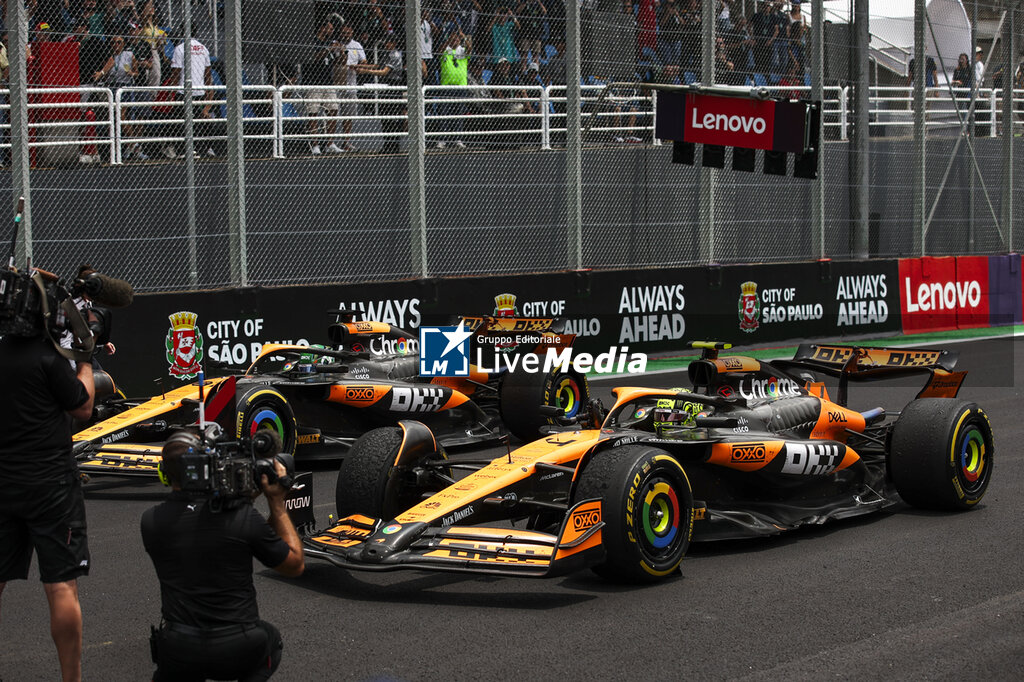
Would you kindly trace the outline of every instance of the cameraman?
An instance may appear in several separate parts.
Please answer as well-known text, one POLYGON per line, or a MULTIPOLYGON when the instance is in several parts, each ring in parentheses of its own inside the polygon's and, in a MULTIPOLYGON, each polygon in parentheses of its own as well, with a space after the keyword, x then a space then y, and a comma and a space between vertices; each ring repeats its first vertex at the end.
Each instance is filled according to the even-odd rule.
MULTIPOLYGON (((199 438, 182 431, 172 436, 163 449, 161 469, 173 489, 167 501, 146 511, 140 523, 144 545, 153 562, 161 585, 162 626, 153 636, 155 671, 153 682, 164 680, 218 679, 267 680, 279 665, 283 645, 278 629, 259 618, 253 579, 253 557, 285 576, 297 577, 305 570, 302 544, 285 508, 285 489, 277 482, 270 484, 265 474, 260 481, 270 509, 269 525, 248 500, 226 505, 219 511, 212 509, 210 500, 182 492, 182 454, 201 447, 199 438)), ((286 475, 285 467, 275 459, 277 477, 286 475)))
POLYGON ((0 394, 0 413, 6 416, 0 432, 0 596, 8 580, 27 579, 33 548, 37 554, 40 576, 49 605, 51 634, 57 649, 63 680, 81 680, 82 615, 78 597, 77 576, 88 574, 90 558, 87 543, 84 499, 75 461, 72 454, 71 417, 85 420, 92 414, 94 395, 92 364, 81 361, 74 370, 45 335, 26 337, 8 335, 0 340, 0 372, 5 388, 0 394))

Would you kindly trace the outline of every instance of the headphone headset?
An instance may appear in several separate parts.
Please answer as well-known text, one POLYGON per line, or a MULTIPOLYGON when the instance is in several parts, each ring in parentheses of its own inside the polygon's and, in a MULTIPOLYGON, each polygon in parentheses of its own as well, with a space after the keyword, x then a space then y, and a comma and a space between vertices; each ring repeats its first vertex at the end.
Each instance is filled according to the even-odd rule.
MULTIPOLYGON (((177 431, 165 443, 164 448, 174 443, 180 443, 186 446, 186 451, 194 452, 202 448, 202 442, 198 436, 187 431, 177 431)), ((157 468, 158 477, 161 483, 165 486, 170 486, 171 482, 165 473, 163 456, 158 463, 157 468)))

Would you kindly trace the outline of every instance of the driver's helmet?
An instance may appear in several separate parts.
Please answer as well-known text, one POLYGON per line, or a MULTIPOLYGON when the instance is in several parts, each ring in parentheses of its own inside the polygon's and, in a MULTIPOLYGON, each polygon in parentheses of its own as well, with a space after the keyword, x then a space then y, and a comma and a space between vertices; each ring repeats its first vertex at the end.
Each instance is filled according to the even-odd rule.
MULTIPOLYGON (((315 372, 314 365, 327 363, 331 361, 331 357, 317 354, 312 352, 306 352, 299 355, 297 359, 288 362, 283 366, 283 371, 296 371, 302 373, 311 373, 315 372)), ((325 349, 328 347, 318 344, 309 345, 309 350, 325 349)))
POLYGON ((676 428, 696 428, 695 418, 699 416, 708 416, 714 412, 714 406, 695 401, 669 398, 670 399, 659 399, 655 407, 653 420, 655 429, 676 428))

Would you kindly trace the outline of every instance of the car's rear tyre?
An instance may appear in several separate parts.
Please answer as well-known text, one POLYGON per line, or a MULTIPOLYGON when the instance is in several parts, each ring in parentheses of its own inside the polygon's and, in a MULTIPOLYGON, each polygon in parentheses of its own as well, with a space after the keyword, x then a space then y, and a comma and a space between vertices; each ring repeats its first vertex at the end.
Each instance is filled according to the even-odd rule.
POLYGON ((557 370, 547 373, 510 372, 502 381, 500 392, 500 406, 502 419, 509 431, 519 439, 528 442, 543 436, 540 430, 543 426, 557 424, 556 419, 541 414, 539 407, 544 406, 560 407, 568 418, 574 418, 589 403, 590 397, 586 376, 573 371, 563 372, 557 370))
POLYGON ((282 452, 294 455, 297 442, 297 425, 293 411, 282 394, 270 387, 260 386, 252 388, 241 394, 237 400, 238 417, 236 421, 237 427, 236 438, 250 437, 259 429, 268 428, 274 431, 280 436, 283 446, 282 452))
MULTIPOLYGON (((355 514, 388 520, 421 502, 425 495, 445 487, 442 479, 435 479, 437 486, 421 483, 413 470, 415 466, 424 464, 424 459, 436 458, 445 459, 443 454, 429 453, 418 461, 395 466, 404 438, 403 430, 399 427, 381 427, 367 432, 357 439, 345 457, 340 468, 336 485, 336 508, 339 519, 355 514)), ((443 474, 450 476, 450 471, 442 470, 443 474)))
POLYGON ((605 562, 593 569, 603 577, 622 582, 641 583, 654 582, 667 576, 677 569, 689 546, 693 528, 693 495, 686 473, 676 459, 664 451, 644 445, 630 445, 597 453, 583 470, 573 498, 575 502, 597 498, 602 499, 603 541, 607 554, 605 562))
POLYGON ((930 398, 915 400, 906 407, 893 428, 889 460, 890 473, 897 491, 908 504, 921 508, 943 510, 963 510, 973 508, 984 496, 992 475, 994 448, 991 425, 986 414, 977 404, 956 399, 930 398))

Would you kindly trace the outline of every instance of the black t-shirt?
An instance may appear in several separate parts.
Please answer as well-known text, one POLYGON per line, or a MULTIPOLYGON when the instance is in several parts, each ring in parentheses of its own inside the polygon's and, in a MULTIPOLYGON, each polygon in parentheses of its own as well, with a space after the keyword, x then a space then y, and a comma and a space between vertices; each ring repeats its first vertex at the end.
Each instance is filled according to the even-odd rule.
POLYGON ((191 498, 179 492, 172 492, 167 501, 144 512, 140 523, 144 545, 152 560, 161 584, 162 616, 167 621, 203 628, 211 628, 234 624, 251 624, 259 619, 255 590, 252 578, 253 556, 269 568, 279 566, 288 556, 289 548, 251 504, 244 503, 235 508, 213 513, 205 500, 191 498))
POLYGON ((4 388, 0 393, 0 412, 4 420, 0 433, 0 481, 27 482, 52 482, 64 479, 77 469, 72 455, 71 418, 67 412, 83 405, 89 397, 85 387, 78 379, 68 360, 59 355, 49 340, 41 336, 33 338, 7 337, 0 340, 0 373, 4 388))
POLYGON ((302 79, 304 85, 331 85, 333 81, 333 65, 337 57, 336 53, 328 49, 336 40, 332 37, 325 40, 314 38, 314 47, 312 51, 313 60, 303 65, 302 79))

